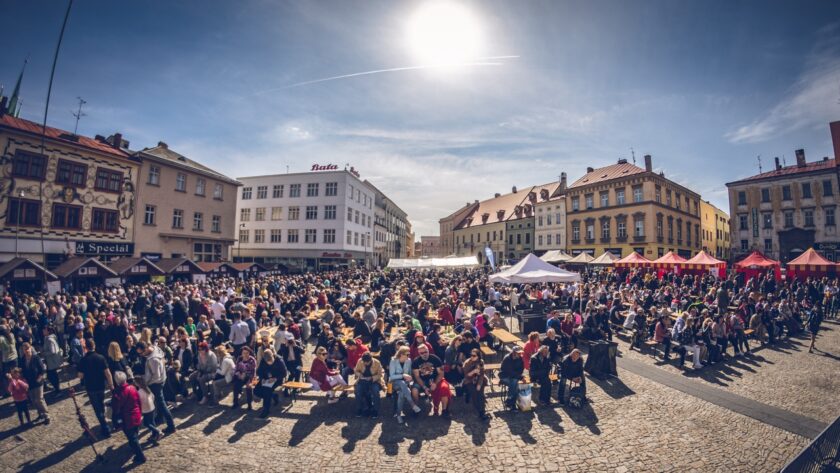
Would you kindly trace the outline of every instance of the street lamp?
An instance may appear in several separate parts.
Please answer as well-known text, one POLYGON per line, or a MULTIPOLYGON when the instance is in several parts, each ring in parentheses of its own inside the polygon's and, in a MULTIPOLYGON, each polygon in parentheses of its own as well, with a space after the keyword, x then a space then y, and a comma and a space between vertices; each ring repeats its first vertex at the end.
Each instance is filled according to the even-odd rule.
POLYGON ((15 251, 16 257, 19 257, 18 240, 19 242, 19 234, 22 217, 23 199, 25 193, 24 189, 20 189, 18 205, 18 212, 16 225, 15 242, 15 251))
POLYGON ((365 261, 366 269, 370 269, 368 261, 368 246, 371 242, 371 234, 370 232, 366 232, 365 251, 365 261))
POLYGON ((241 229, 245 228, 245 223, 240 223, 240 233, 238 236, 238 258, 242 263, 241 252, 241 229))

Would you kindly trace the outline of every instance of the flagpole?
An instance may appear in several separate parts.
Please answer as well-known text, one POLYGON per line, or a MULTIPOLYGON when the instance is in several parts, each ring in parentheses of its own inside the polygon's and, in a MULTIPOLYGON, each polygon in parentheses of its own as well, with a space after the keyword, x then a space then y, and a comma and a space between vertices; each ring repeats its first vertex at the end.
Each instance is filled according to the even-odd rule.
MULTIPOLYGON (((45 106, 40 143, 40 154, 45 157, 45 149, 46 129, 51 92, 58 58, 70 12, 73 4, 73 0, 69 0, 59 36, 52 64, 45 106)), ((43 217, 40 220, 40 241, 43 266, 45 270, 43 276, 45 289, 47 286, 47 276, 46 272, 47 266, 44 237, 44 226, 43 217)), ((44 196, 43 195, 43 179, 39 183, 39 198, 43 215, 44 196)))

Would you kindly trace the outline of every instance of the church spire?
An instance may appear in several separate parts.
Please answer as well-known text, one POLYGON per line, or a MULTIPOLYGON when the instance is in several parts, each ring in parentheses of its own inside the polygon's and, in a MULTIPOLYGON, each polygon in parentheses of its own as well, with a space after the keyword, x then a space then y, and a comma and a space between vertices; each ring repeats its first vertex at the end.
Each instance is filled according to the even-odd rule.
POLYGON ((10 98, 9 104, 7 109, 9 114, 13 116, 18 117, 20 109, 19 104, 20 100, 19 96, 22 79, 25 71, 26 66, 28 62, 28 57, 24 62, 22 69, 18 78, 14 89, 10 98))

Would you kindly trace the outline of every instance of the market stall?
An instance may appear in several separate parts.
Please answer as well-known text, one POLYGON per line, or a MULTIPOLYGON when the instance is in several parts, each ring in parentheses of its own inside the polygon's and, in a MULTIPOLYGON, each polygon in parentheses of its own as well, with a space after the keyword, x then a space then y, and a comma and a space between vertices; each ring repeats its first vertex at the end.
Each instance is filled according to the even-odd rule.
POLYGON ((568 266, 585 266, 595 259, 594 257, 587 253, 582 252, 564 263, 568 266))
POLYGON ((451 268, 464 267, 474 267, 479 266, 479 262, 475 256, 467 257, 426 258, 414 259, 399 259, 393 258, 389 260, 387 267, 394 269, 451 268))
POLYGON ((656 268, 657 272, 657 277, 661 279, 664 274, 668 272, 679 272, 678 264, 686 262, 686 259, 670 251, 661 257, 651 262, 651 267, 656 268))
POLYGON ((600 267, 609 266, 613 266, 620 258, 612 253, 610 252, 604 252, 603 254, 589 262, 589 266, 602 266, 600 267))
POLYGON ((652 263, 649 259, 646 258, 642 255, 635 251, 632 251, 629 255, 616 261, 615 264, 616 269, 621 269, 644 268, 650 267, 652 263))
POLYGON ((0 266, 0 286, 7 288, 11 291, 17 291, 30 294, 35 294, 48 288, 53 284, 57 284, 58 278, 55 274, 47 270, 39 264, 26 258, 16 257, 0 266))
POLYGON ((786 272, 787 278, 795 278, 804 279, 808 277, 820 277, 834 275, 837 271, 836 264, 826 259, 817 253, 813 248, 809 249, 793 260, 787 263, 786 268, 786 272))
POLYGON ((164 271, 145 257, 122 257, 108 264, 109 268, 115 272, 121 279, 123 283, 134 284, 146 282, 150 281, 155 276, 160 276, 164 275, 164 271))
POLYGON ((540 256, 540 259, 546 262, 554 264, 564 263, 573 258, 562 250, 551 250, 540 256))
POLYGON ((107 285, 110 286, 120 284, 120 280, 115 272, 97 259, 92 257, 71 257, 52 271, 57 276, 58 276, 62 283, 62 287, 68 292, 84 292, 93 288, 107 285))
POLYGON ((190 282, 203 282, 206 278, 205 272, 194 262, 188 258, 184 257, 178 258, 167 258, 161 259, 156 262, 156 266, 163 270, 168 280, 172 281, 176 280, 190 282))
POLYGON ((758 251, 755 251, 740 261, 735 263, 734 267, 737 273, 743 273, 746 280, 766 274, 768 271, 772 271, 776 280, 781 280, 781 266, 780 262, 768 258, 758 251))
POLYGON ((701 250, 697 255, 681 263, 678 263, 677 266, 680 272, 697 273, 711 273, 718 277, 722 278, 726 278, 726 262, 717 259, 707 254, 705 251, 701 250))

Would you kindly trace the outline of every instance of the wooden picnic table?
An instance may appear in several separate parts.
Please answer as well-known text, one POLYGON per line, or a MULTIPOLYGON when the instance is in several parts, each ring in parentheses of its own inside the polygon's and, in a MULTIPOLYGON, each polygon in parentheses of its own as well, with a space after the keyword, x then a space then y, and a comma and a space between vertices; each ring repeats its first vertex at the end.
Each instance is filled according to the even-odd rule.
POLYGON ((308 318, 310 321, 319 320, 323 317, 323 315, 326 311, 326 309, 317 309, 319 310, 310 311, 308 318))
POLYGON ((484 345, 481 346, 481 351, 483 355, 483 356, 487 357, 488 356, 492 356, 496 355, 496 351, 489 347, 484 345))
POLYGON ((521 341, 520 339, 506 330, 501 328, 497 328, 490 332, 494 337, 504 344, 513 344, 521 341))

